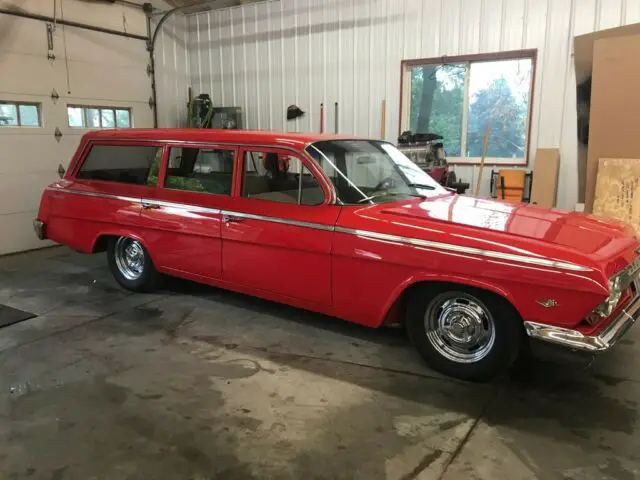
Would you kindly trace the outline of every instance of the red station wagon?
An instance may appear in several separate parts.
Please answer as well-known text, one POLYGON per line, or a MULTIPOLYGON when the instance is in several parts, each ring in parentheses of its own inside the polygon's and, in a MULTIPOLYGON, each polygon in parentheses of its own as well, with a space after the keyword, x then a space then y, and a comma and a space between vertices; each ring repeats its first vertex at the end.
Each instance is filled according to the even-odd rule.
POLYGON ((123 288, 147 292, 157 287, 162 274, 186 278, 337 317, 371 327, 403 322, 414 346, 429 365, 445 374, 469 380, 488 380, 510 365, 529 340, 544 340, 577 351, 596 353, 608 350, 640 316, 638 242, 630 227, 585 215, 461 196, 441 186, 388 142, 340 136, 223 130, 132 129, 86 133, 64 177, 44 190, 35 228, 38 235, 86 253, 106 252, 112 273, 123 288))

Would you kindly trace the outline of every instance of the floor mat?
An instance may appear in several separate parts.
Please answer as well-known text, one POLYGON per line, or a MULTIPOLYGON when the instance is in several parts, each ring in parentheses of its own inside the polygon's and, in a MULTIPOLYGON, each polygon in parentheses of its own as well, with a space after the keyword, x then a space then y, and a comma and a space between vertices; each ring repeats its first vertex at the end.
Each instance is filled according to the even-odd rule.
POLYGON ((4 305, 0 305, 0 328, 6 327, 20 322, 26 320, 33 318, 37 316, 35 314, 17 309, 4 305))

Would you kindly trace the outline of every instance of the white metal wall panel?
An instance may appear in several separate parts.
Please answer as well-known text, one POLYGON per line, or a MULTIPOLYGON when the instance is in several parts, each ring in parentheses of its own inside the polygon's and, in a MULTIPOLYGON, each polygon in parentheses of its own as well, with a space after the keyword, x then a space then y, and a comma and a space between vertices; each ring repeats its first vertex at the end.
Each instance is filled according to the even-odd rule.
MULTIPOLYGON (((155 55, 156 84, 158 104, 158 127, 186 127, 187 120, 188 87, 192 84, 189 63, 187 18, 178 14, 172 16, 164 23, 156 41, 155 55)), ((200 46, 208 56, 207 45, 200 46)), ((196 68, 199 68, 200 62, 196 62, 196 68)), ((211 34, 215 34, 214 28, 211 34)))
MULTIPOLYGON (((575 76, 572 57, 572 36, 640 21, 640 0, 280 0, 197 14, 189 18, 189 56, 196 65, 192 65, 190 84, 211 94, 217 103, 243 107, 246 127, 279 130, 319 130, 319 104, 325 102, 326 131, 334 130, 334 101, 340 104, 340 132, 378 137, 380 130, 380 106, 383 99, 387 101, 386 138, 393 141, 398 134, 400 95, 400 61, 404 59, 493 52, 533 48, 539 49, 530 145, 532 158, 537 147, 560 147, 562 156, 559 183, 558 203, 560 207, 572 209, 577 197, 577 151, 575 97, 575 76), (286 105, 297 103, 308 115, 291 123, 284 120, 286 105)), ((456 167, 457 174, 474 183, 478 173, 476 167, 456 167)), ((485 173, 481 193, 488 194, 488 177, 485 173)))
MULTIPOLYGON (((47 58, 46 23, 35 20, 0 14, 0 100, 35 102, 41 105, 42 127, 0 127, 0 255, 47 245, 36 238, 31 223, 37 212, 40 196, 45 186, 57 179, 57 167, 59 163, 67 166, 85 129, 69 129, 66 108, 68 104, 94 105, 131 108, 134 126, 152 127, 152 112, 147 102, 151 94, 151 81, 146 72, 148 54, 143 40, 120 37, 58 24, 53 36, 54 61, 47 58), (57 127, 63 134, 58 142, 53 135, 57 127), (54 88, 60 98, 56 101, 50 97, 54 88)), ((123 5, 112 5, 72 0, 58 3, 54 13, 54 2, 41 0, 0 1, 0 8, 17 8, 22 11, 71 20, 140 35, 146 35, 146 18, 141 9, 123 5)))

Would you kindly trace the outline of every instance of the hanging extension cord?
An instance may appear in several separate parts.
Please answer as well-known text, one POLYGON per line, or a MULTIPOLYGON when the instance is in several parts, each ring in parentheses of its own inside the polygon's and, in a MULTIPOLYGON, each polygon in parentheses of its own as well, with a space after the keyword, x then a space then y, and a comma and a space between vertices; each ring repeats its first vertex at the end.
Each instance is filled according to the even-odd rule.
MULTIPOLYGON (((70 81, 69 63, 68 58, 66 36, 65 24, 63 22, 62 26, 63 38, 63 46, 65 58, 66 79, 67 81, 67 94, 71 94, 70 81)), ((60 0, 61 20, 64 21, 63 2, 65 0, 60 0)))

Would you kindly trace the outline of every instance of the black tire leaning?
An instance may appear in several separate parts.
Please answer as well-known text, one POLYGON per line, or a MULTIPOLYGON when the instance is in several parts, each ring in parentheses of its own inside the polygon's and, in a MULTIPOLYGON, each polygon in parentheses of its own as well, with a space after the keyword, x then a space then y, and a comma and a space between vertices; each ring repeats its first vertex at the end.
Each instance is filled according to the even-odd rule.
POLYGON ((162 277, 160 273, 155 268, 148 252, 139 242, 135 243, 141 248, 143 257, 141 274, 136 278, 127 278, 119 266, 116 256, 117 245, 119 241, 136 241, 127 237, 114 237, 109 239, 107 250, 107 256, 109 267, 113 276, 120 286, 131 291, 141 293, 147 293, 155 291, 160 286, 162 277))
POLYGON ((507 370, 517 357, 523 338, 524 331, 521 318, 513 306, 506 299, 489 292, 465 286, 450 284, 432 284, 418 287, 412 292, 408 300, 406 327, 410 340, 420 355, 431 368, 446 375, 468 381, 482 382, 490 380, 507 370), (425 315, 432 302, 436 301, 448 292, 458 292, 466 298, 474 298, 489 312, 492 319, 495 335, 493 343, 485 356, 478 360, 468 363, 463 363, 449 359, 436 349, 428 337, 425 315))

